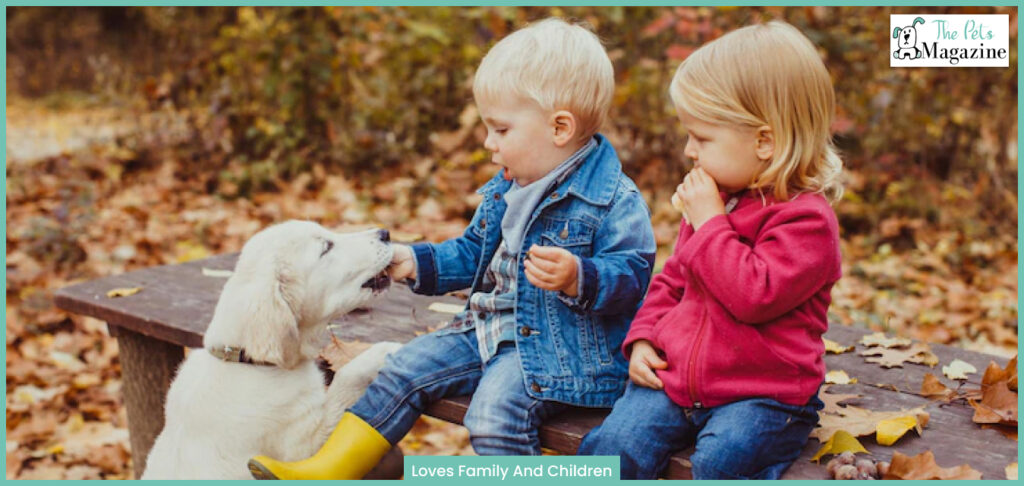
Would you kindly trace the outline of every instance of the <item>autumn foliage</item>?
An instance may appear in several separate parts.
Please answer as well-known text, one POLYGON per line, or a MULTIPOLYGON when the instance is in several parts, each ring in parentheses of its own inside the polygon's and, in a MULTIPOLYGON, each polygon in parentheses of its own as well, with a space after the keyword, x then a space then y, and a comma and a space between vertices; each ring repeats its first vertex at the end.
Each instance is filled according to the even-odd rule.
MULTIPOLYGON (((814 41, 834 80, 838 105, 833 131, 846 165, 846 196, 836 207, 841 222, 844 276, 833 292, 830 321, 1008 356, 1017 348, 1017 9, 1009 7, 720 7, 514 7, 58 8, 10 7, 7 11, 7 462, 7 478, 124 478, 130 474, 117 347, 101 322, 67 315, 53 307, 53 290, 84 279, 239 250, 246 238, 267 224, 291 218, 311 219, 332 227, 379 225, 436 241, 459 233, 479 201, 473 191, 493 174, 470 89, 474 68, 492 43, 526 22, 555 14, 587 21, 605 42, 615 67, 617 86, 610 121, 604 129, 650 205, 662 262, 671 249, 680 222, 669 197, 690 166, 679 150, 685 140, 667 96, 667 85, 677 64, 702 44, 740 26, 778 17, 792 23, 814 41), (1010 15, 1010 69, 889 69, 889 13, 1002 13, 1010 15)), ((935 392, 971 401, 984 423, 1002 427, 1013 421, 1003 404, 1016 389, 1016 376, 997 366, 976 395, 935 392)), ((422 422, 409 439, 421 453, 466 451, 465 436, 447 441, 435 422, 422 422)), ((919 347, 869 351, 884 363, 929 360, 919 347)))

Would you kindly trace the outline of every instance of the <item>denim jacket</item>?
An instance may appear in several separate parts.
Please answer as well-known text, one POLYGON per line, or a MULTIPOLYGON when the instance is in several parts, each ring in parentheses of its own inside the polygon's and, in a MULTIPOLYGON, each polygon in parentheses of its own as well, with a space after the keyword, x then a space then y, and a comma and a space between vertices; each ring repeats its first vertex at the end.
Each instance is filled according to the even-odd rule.
MULTIPOLYGON (((650 283, 656 248, 649 211, 635 184, 623 173, 616 153, 604 136, 596 135, 598 146, 572 175, 560 184, 535 208, 519 251, 516 304, 516 337, 527 392, 535 398, 588 407, 611 407, 624 390, 629 364, 618 350, 650 283), (531 245, 560 246, 578 257, 583 271, 582 293, 573 298, 562 293, 535 288, 525 277, 523 262, 531 245)), ((414 291, 429 296, 469 288, 476 293, 502 238, 500 223, 506 208, 503 195, 511 186, 499 173, 476 192, 484 196, 465 234, 438 244, 424 243, 413 245, 418 272, 414 291)), ((436 332, 447 333, 465 330, 448 327, 436 332)))

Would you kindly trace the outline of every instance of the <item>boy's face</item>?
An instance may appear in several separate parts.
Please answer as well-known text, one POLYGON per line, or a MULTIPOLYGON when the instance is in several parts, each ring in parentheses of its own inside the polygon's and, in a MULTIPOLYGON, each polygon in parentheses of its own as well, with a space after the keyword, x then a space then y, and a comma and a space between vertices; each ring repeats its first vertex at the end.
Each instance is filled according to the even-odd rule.
POLYGON ((684 154, 693 160, 695 165, 703 168, 714 180, 720 189, 728 193, 733 193, 746 189, 766 165, 757 155, 758 141, 757 130, 749 127, 713 124, 702 121, 686 114, 680 114, 679 118, 683 126, 689 132, 684 154))
POLYGON ((555 144, 552 114, 538 106, 536 102, 518 97, 510 97, 502 100, 478 99, 477 104, 481 117, 487 129, 487 136, 483 146, 492 153, 492 162, 505 168, 507 172, 506 177, 514 178, 519 185, 525 186, 541 178, 563 161, 565 156, 555 144))

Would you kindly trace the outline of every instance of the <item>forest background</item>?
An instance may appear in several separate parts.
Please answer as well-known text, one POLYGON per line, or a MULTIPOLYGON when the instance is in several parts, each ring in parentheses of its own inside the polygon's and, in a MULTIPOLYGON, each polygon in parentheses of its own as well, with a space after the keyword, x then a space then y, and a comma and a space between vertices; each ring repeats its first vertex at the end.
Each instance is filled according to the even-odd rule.
MULTIPOLYGON (((102 322, 55 310, 51 296, 57 288, 86 279, 239 250, 245 239, 268 224, 294 218, 313 220, 334 228, 387 227, 406 239, 441 240, 460 233, 479 201, 473 190, 493 175, 470 88, 475 67, 492 43, 528 22, 553 15, 587 21, 605 43, 615 67, 617 86, 610 120, 604 129, 650 206, 659 248, 658 268, 671 251, 680 219, 668 199, 691 165, 681 154, 685 140, 666 92, 675 67, 700 45, 740 26, 776 18, 792 23, 814 41, 833 78, 838 104, 833 133, 846 165, 846 194, 836 208, 841 223, 844 276, 834 290, 830 316, 834 325, 857 326, 1009 357, 1017 350, 1017 8, 1008 7, 885 8, 881 7, 529 7, 458 8, 326 7, 252 8, 245 7, 79 8, 7 7, 6 322, 7 478, 125 478, 131 473, 116 345, 102 322), (998 13, 1010 15, 1010 68, 889 68, 889 14, 998 13)), ((407 454, 470 453, 464 429, 424 419, 401 445, 407 454)))

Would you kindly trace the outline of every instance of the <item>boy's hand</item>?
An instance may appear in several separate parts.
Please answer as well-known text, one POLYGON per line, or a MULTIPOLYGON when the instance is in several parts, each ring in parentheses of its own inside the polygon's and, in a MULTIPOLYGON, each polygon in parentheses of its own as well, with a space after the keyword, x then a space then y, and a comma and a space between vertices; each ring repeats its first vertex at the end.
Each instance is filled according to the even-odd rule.
POLYGON ((524 263, 527 280, 538 288, 555 291, 561 291, 571 297, 577 297, 577 265, 575 256, 566 250, 558 247, 547 247, 534 245, 529 249, 528 258, 524 263))
POLYGON ((393 255, 388 271, 393 281, 404 281, 410 278, 415 278, 415 267, 414 256, 411 248, 404 245, 396 244, 392 246, 393 250, 393 255))
POLYGON ((708 220, 720 214, 725 214, 724 206, 716 183, 700 166, 689 172, 682 183, 677 186, 676 194, 682 201, 685 208, 685 215, 696 231, 708 220))
POLYGON ((653 370, 656 369, 667 369, 667 363, 659 357, 656 350, 651 342, 647 340, 637 340, 632 344, 631 349, 629 368, 629 375, 631 380, 638 385, 657 390, 663 389, 663 383, 657 376, 653 370))

